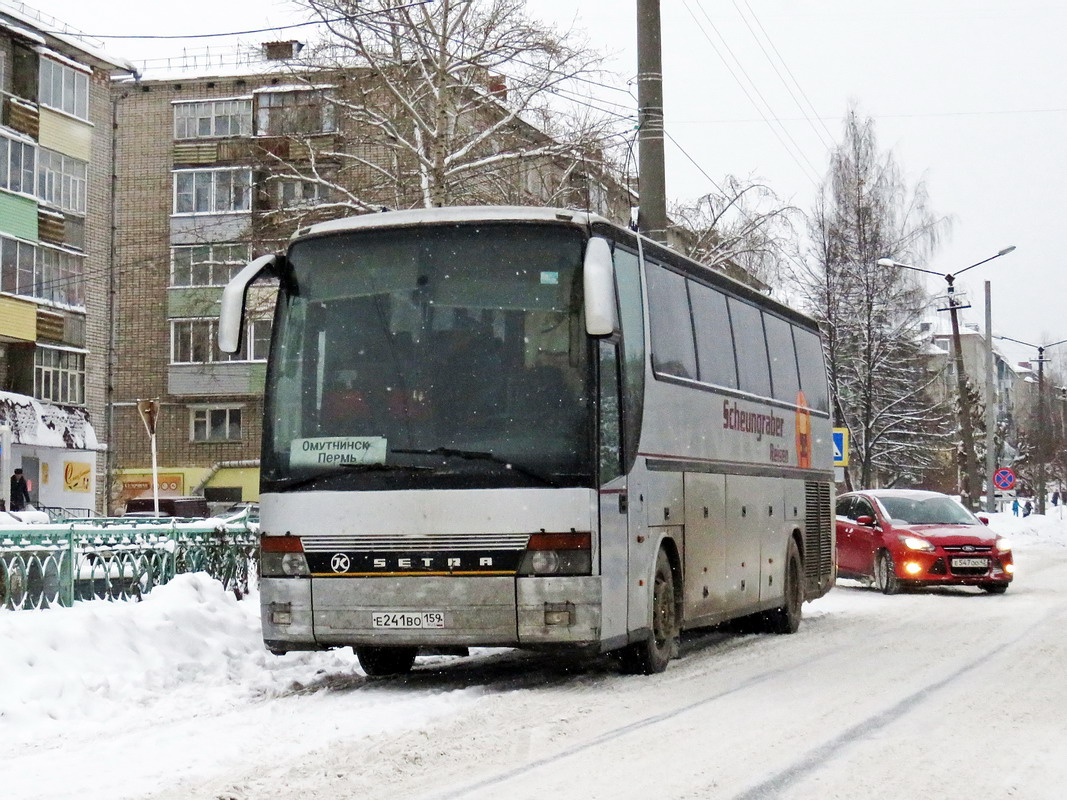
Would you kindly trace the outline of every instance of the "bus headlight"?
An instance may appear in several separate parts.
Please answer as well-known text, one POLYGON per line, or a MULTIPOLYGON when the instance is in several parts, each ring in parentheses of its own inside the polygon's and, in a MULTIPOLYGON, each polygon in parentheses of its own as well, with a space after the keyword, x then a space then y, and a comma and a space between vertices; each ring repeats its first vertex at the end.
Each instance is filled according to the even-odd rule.
POLYGON ((284 577, 305 576, 309 574, 309 568, 302 547, 302 543, 299 537, 289 535, 283 536, 262 535, 261 539, 260 562, 260 574, 264 577, 284 577))
POLYGON ((522 575, 591 575, 591 533, 538 533, 531 536, 517 574, 522 575))

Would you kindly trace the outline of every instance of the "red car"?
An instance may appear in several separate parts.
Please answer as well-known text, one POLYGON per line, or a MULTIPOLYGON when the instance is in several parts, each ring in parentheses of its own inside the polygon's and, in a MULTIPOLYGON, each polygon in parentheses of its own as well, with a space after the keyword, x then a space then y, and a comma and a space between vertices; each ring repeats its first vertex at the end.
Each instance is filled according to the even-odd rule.
POLYGON ((987 521, 969 512, 954 498, 935 492, 912 490, 870 490, 840 495, 836 507, 836 543, 839 577, 870 580, 884 593, 892 594, 907 586, 960 585, 978 586, 987 592, 999 594, 1005 592, 1013 577, 1014 567, 1010 543, 986 527, 987 521))

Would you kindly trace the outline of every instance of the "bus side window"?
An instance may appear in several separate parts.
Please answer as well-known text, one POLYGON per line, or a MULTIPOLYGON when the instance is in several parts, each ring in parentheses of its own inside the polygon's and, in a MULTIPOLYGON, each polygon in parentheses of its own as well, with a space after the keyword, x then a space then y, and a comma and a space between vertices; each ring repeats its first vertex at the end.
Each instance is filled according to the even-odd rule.
POLYGON ((686 281, 683 276, 652 262, 647 262, 646 274, 649 296, 649 311, 653 368, 656 373, 685 378, 696 379, 697 373, 695 343, 691 326, 688 322, 691 316, 686 281))
POLYGON ((728 301, 736 352, 740 391, 768 398, 771 394, 770 374, 766 343, 760 309, 731 297, 728 301))
POLYGON ((621 437, 620 400, 618 370, 618 354, 617 345, 609 340, 600 340, 599 345, 598 415, 599 423, 599 485, 602 486, 622 474, 621 458, 622 454, 621 437))
POLYGON ((734 352, 733 340, 725 295, 707 286, 691 281, 689 286, 696 334, 699 378, 702 382, 734 389, 738 387, 737 369, 734 352))
POLYGON ((825 413, 829 411, 828 385, 823 356, 822 344, 818 335, 810 330, 794 327, 794 335, 802 387, 809 407, 825 413))
POLYGON ((795 403, 800 387, 795 349, 792 334, 792 326, 785 320, 773 315, 765 313, 763 315, 767 339, 774 396, 778 400, 795 403))

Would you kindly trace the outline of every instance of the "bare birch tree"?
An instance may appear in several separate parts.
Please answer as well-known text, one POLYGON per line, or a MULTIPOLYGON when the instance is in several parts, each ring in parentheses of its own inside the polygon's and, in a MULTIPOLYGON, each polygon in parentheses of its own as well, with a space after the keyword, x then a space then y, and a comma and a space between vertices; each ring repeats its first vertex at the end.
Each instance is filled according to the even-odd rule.
POLYGON ((674 204, 671 209, 672 222, 687 233, 681 242, 687 255, 725 272, 738 279, 750 282, 750 276, 762 287, 781 285, 793 272, 790 253, 796 250, 794 220, 799 214, 799 209, 783 204, 769 186, 755 179, 741 179, 731 175, 726 177, 720 190, 703 196, 692 202, 674 204))
MULTIPOLYGON (((322 101, 333 108, 332 137, 308 141, 298 160, 284 154, 275 157, 276 179, 301 178, 320 186, 315 213, 341 214, 381 209, 488 203, 602 205, 613 168, 604 155, 612 122, 587 106, 562 99, 575 97, 576 81, 596 74, 602 58, 572 34, 559 32, 528 17, 525 0, 438 0, 432 3, 392 0, 302 0, 312 17, 322 21, 328 33, 323 40, 303 50, 299 79, 319 88, 322 101)), ((617 202, 617 214, 628 213, 629 200, 617 202)))
POLYGON ((830 381, 837 422, 850 428, 850 479, 865 487, 919 481, 924 472, 937 467, 936 451, 947 447, 951 409, 935 400, 930 390, 938 378, 925 370, 919 326, 928 299, 917 280, 907 271, 877 266, 878 258, 921 264, 936 247, 948 221, 931 213, 924 183, 908 189, 891 154, 879 151, 872 119, 862 119, 853 105, 847 112, 844 138, 831 155, 830 169, 808 222, 812 241, 805 287, 812 310, 824 328, 830 381))

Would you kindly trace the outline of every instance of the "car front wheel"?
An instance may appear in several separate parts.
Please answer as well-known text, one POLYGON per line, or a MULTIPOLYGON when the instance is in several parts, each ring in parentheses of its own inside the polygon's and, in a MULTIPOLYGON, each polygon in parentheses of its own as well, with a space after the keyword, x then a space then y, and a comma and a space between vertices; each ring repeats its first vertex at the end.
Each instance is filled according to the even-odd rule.
POLYGON ((889 595, 898 593, 900 589, 900 582, 896 575, 894 562, 888 551, 882 550, 877 554, 875 565, 875 587, 884 594, 889 595))

